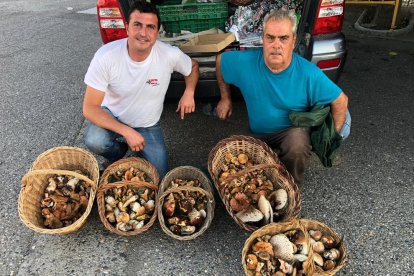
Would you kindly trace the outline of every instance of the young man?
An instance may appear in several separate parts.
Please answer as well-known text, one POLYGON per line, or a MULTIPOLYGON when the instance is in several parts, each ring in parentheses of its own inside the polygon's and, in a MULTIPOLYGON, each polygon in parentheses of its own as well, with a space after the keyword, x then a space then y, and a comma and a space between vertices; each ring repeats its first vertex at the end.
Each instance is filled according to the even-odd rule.
POLYGON ((183 120, 185 114, 195 112, 194 93, 199 74, 197 62, 193 60, 176 48, 157 40, 160 21, 158 12, 154 6, 146 2, 134 2, 127 16, 127 38, 115 41, 102 46, 96 53, 85 76, 85 82, 87 86, 83 106, 83 114, 91 123, 88 127, 85 137, 85 143, 89 150, 106 158, 109 162, 113 162, 123 157, 129 148, 139 156, 145 158, 156 167, 162 178, 168 170, 166 147, 159 121, 163 108, 163 103, 172 72, 176 71, 184 75, 186 88, 178 104, 177 110, 183 120))
POLYGON ((296 17, 288 11, 271 11, 264 19, 263 34, 263 49, 224 53, 218 56, 216 62, 216 73, 221 95, 221 99, 217 107, 217 116, 223 120, 229 117, 232 112, 232 106, 230 94, 230 84, 239 87, 245 100, 247 108, 250 128, 253 134, 264 141, 278 153, 279 157, 298 184, 303 183, 306 162, 311 153, 311 146, 308 128, 292 127, 289 117, 289 111, 308 111, 312 106, 330 104, 336 131, 346 132, 343 128, 347 112, 348 98, 337 85, 332 82, 322 71, 313 64, 293 52, 296 39, 296 17))

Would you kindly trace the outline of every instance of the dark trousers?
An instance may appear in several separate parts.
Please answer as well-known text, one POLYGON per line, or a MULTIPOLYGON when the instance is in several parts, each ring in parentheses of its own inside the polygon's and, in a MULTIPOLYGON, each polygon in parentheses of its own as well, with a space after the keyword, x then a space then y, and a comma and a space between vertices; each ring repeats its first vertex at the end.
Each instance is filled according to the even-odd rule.
POLYGON ((255 137, 263 141, 276 152, 279 158, 293 177, 297 185, 301 185, 304 181, 304 174, 306 165, 311 155, 311 151, 310 132, 308 128, 293 127, 274 134, 255 135, 255 137))

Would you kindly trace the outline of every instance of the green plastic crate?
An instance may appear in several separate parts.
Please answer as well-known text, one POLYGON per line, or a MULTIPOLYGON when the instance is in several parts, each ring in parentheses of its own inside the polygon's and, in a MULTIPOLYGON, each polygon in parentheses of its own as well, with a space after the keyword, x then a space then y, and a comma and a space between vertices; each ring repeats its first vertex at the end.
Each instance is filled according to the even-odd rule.
POLYGON ((222 30, 224 30, 224 26, 225 24, 226 18, 221 18, 219 19, 210 19, 192 20, 188 20, 168 22, 163 23, 167 32, 178 33, 182 32, 181 31, 181 30, 185 30, 190 31, 194 33, 202 31, 213 28, 218 28, 222 30))
POLYGON ((179 5, 165 5, 157 6, 160 14, 160 18, 162 23, 168 32, 178 33, 182 30, 187 30, 193 32, 197 32, 216 27, 224 30, 224 24, 228 17, 228 7, 227 2, 214 2, 212 3, 191 3, 179 5))

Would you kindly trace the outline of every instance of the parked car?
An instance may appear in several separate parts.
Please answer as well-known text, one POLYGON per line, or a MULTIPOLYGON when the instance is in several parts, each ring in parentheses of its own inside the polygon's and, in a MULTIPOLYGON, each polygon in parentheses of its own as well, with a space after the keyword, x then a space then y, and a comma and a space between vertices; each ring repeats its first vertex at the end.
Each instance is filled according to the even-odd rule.
MULTIPOLYGON (((342 71, 346 59, 347 51, 344 36, 341 31, 344 18, 344 12, 345 0, 304 0, 297 32, 297 40, 295 50, 299 54, 314 63, 325 72, 328 77, 337 82, 342 71)), ((99 27, 103 43, 107 43, 127 36, 125 26, 126 26, 125 15, 129 9, 131 0, 98 0, 97 5, 97 10, 99 27)), ((215 78, 214 59, 205 59, 212 54, 198 53, 200 54, 190 54, 192 58, 200 59, 200 78, 197 86, 196 97, 218 97, 219 91, 215 78)), ((182 76, 178 74, 172 74, 171 83, 167 93, 167 97, 177 97, 182 94, 184 87, 184 81, 182 76)))

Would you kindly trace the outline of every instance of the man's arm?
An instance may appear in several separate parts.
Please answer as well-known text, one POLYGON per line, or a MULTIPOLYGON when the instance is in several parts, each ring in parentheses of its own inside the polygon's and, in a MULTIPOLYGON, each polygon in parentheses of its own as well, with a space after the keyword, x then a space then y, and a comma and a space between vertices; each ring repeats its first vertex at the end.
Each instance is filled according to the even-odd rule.
POLYGON ((336 131, 339 133, 345 121, 346 116, 346 112, 348 105, 348 97, 343 93, 345 92, 341 92, 341 93, 337 98, 337 99, 333 101, 330 105, 336 131))
POLYGON ((219 54, 216 59, 216 77, 218 85, 220 92, 221 98, 217 106, 217 115, 219 119, 224 120, 231 116, 232 112, 232 105, 231 96, 230 85, 226 83, 225 82, 222 75, 221 70, 220 62, 221 60, 221 54, 219 54))
POLYGON ((145 144, 144 138, 137 132, 132 128, 126 125, 121 123, 115 119, 101 108, 101 104, 104 98, 105 93, 99 90, 93 88, 89 86, 87 86, 84 98, 83 107, 83 113, 84 117, 94 124, 99 127, 107 129, 117 133, 123 136, 126 140, 130 148, 134 151, 138 151, 143 149, 145 144))
POLYGON ((195 111, 195 106, 194 95, 199 76, 199 68, 198 63, 196 60, 192 59, 192 68, 191 73, 187 76, 184 77, 186 87, 182 97, 181 98, 178 104, 178 106, 176 112, 180 112, 181 119, 184 119, 184 114, 187 113, 191 113, 195 111))

